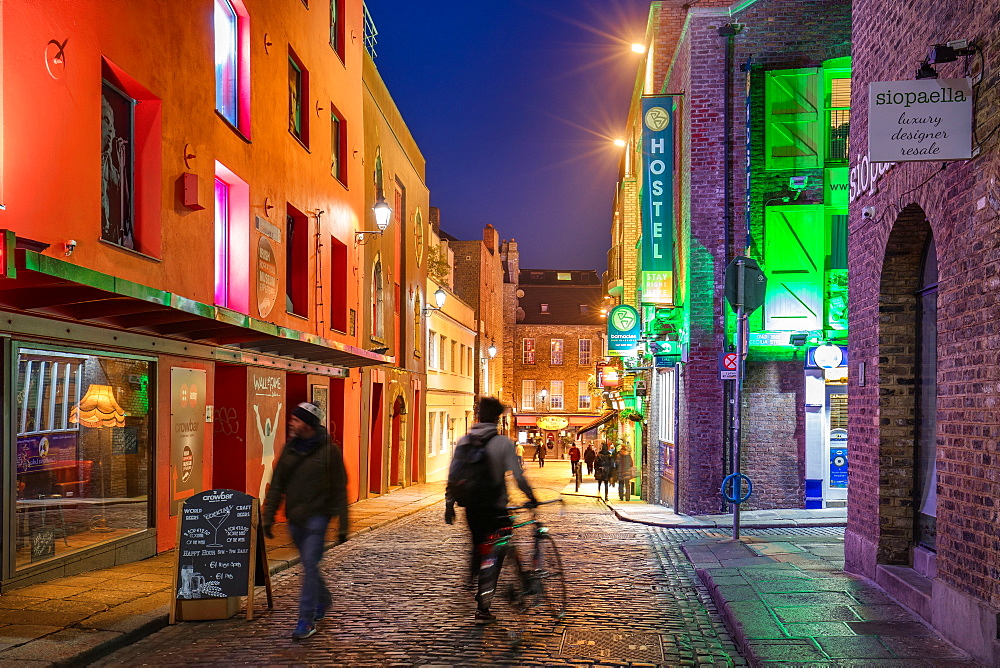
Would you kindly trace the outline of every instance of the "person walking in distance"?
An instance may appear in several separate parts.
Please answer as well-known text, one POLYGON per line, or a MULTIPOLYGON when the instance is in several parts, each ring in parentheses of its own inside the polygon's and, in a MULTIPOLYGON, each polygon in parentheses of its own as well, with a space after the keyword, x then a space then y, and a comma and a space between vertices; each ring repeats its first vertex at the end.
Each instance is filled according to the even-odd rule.
POLYGON ((634 464, 630 449, 626 446, 622 446, 619 450, 616 459, 616 465, 618 484, 618 492, 619 500, 626 501, 630 501, 631 485, 631 481, 633 477, 632 471, 634 464))
POLYGON ((536 504, 536 498, 517 459, 513 442, 507 437, 497 433, 497 424, 506 407, 494 397, 482 397, 476 407, 478 419, 467 434, 458 441, 449 470, 446 492, 445 522, 449 525, 455 521, 455 503, 465 508, 465 516, 472 540, 469 580, 477 580, 475 620, 479 623, 488 623, 496 619, 490 610, 487 594, 496 583, 496 574, 502 566, 500 560, 491 568, 483 568, 483 558, 493 549, 489 539, 496 533, 511 530, 512 524, 507 511, 508 497, 506 486, 506 472, 511 471, 519 488, 529 498, 529 505, 536 504))
POLYGON ((594 470, 594 464, 596 460, 597 454, 593 447, 593 445, 588 443, 586 450, 584 452, 583 458, 587 468, 587 475, 592 475, 594 470))
POLYGON ((606 443, 602 443, 602 448, 597 457, 596 464, 595 478, 598 482, 598 494, 600 495, 602 484, 604 491, 604 501, 608 500, 609 489, 610 481, 614 473, 616 465, 615 460, 610 451, 606 443))
POLYGON ((518 442, 516 445, 515 452, 518 462, 523 470, 524 460, 524 447, 522 443, 518 442))
POLYGON ((544 439, 540 439, 539 444, 537 450, 537 455, 540 468, 544 467, 545 463, 546 451, 546 443, 544 439))
POLYGON ((571 465, 571 471, 575 477, 577 470, 581 463, 581 452, 576 442, 574 441, 568 452, 569 458, 571 465))
POLYGON ((331 602, 331 595, 319 571, 319 563, 324 550, 327 529, 333 515, 339 517, 339 543, 347 541, 348 523, 346 484, 347 478, 341 451, 322 424, 322 410, 313 403, 300 403, 291 413, 288 424, 289 437, 276 464, 264 504, 262 521, 264 534, 267 538, 273 538, 274 515, 283 496, 289 532, 300 554, 303 572, 297 625, 291 636, 296 640, 308 638, 316 632, 315 620, 323 618, 331 602))

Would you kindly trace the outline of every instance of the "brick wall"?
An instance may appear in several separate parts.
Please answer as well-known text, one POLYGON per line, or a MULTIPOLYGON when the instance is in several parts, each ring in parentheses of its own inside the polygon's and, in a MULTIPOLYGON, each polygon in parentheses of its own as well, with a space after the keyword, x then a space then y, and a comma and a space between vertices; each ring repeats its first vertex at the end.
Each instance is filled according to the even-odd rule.
MULTIPOLYGON (((868 575, 879 561, 905 559, 910 527, 904 510, 911 501, 905 458, 914 436, 901 409, 908 401, 907 378, 913 342, 901 325, 905 315, 894 303, 902 289, 893 273, 913 251, 905 241, 917 207, 925 215, 936 244, 939 273, 938 303, 937 440, 938 487, 937 510, 937 578, 953 588, 996 607, 1000 602, 1000 542, 996 537, 1000 475, 997 440, 1000 429, 1000 333, 995 304, 1000 281, 1000 199, 997 125, 1000 121, 997 87, 1000 38, 995 28, 1000 2, 990 0, 972 5, 926 0, 898 3, 885 0, 858 0, 854 5, 853 95, 852 142, 863 147, 867 131, 867 82, 910 79, 930 44, 961 38, 975 41, 983 52, 968 63, 973 72, 985 72, 977 94, 975 126, 982 150, 974 160, 949 163, 942 172, 941 163, 903 163, 891 168, 879 181, 877 192, 862 195, 852 205, 850 221, 850 342, 849 435, 852 478, 845 549, 848 567, 868 575), (858 385, 858 364, 866 364, 866 385, 858 385), (862 218, 862 207, 874 207, 874 219, 862 218)), ((941 78, 962 76, 965 63, 938 65, 941 78)), ((852 149, 852 167, 863 149, 852 149)))
MULTIPOLYGON (((595 372, 595 365, 599 357, 601 335, 606 332, 603 326, 595 325, 533 325, 519 324, 514 327, 512 377, 512 389, 518 400, 518 410, 521 411, 521 380, 535 380, 537 392, 543 389, 549 390, 549 381, 564 381, 564 409, 555 413, 592 413, 598 416, 602 411, 599 396, 593 396, 590 411, 578 411, 578 382, 588 380, 595 372), (550 365, 550 343, 553 338, 562 339, 564 344, 564 365, 550 365), (522 364, 521 350, 523 338, 535 338, 535 364, 522 364), (584 366, 578 364, 578 342, 582 337, 591 339, 591 364, 584 366)), ((547 401, 544 412, 550 412, 550 406, 547 401)), ((536 398, 536 413, 539 408, 536 398)))

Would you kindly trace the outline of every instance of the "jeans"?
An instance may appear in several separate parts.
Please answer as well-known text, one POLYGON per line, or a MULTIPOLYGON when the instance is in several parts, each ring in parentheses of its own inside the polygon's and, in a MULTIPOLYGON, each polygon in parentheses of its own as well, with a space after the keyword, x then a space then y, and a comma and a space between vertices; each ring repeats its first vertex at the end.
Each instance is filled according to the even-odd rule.
POLYGON ((495 564, 493 568, 482 568, 483 557, 488 557, 492 551, 492 546, 489 542, 490 537, 499 531, 508 530, 511 526, 511 520, 505 511, 498 508, 465 508, 466 519, 472 538, 472 546, 470 568, 470 578, 478 581, 476 598, 478 606, 482 609, 489 609, 489 602, 483 599, 483 594, 492 590, 495 585, 496 577, 502 562, 495 564))
POLYGON ((609 492, 609 482, 606 478, 605 480, 598 480, 598 495, 600 497, 602 485, 604 489, 604 499, 607 500, 609 492))
POLYGON ((314 516, 307 519, 304 524, 288 523, 289 532, 301 556, 302 571, 302 584, 299 608, 299 620, 314 623, 317 605, 329 607, 331 602, 331 595, 319 571, 319 563, 323 554, 325 543, 325 537, 330 518, 319 516, 314 516))

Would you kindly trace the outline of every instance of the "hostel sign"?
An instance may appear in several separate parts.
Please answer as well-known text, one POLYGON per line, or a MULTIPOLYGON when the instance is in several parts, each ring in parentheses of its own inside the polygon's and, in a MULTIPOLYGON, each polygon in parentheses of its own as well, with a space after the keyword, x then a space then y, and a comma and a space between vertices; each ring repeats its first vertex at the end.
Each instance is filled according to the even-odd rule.
POLYGON ((928 79, 887 82, 871 82, 869 89, 869 161, 877 162, 965 160, 972 157, 972 91, 970 78, 957 79, 928 79))
POLYGON ((673 99, 669 96, 642 97, 643 130, 642 137, 643 172, 642 207, 642 274, 642 302, 673 306, 673 252, 674 244, 673 225, 674 211, 673 173, 674 161, 673 136, 673 99))

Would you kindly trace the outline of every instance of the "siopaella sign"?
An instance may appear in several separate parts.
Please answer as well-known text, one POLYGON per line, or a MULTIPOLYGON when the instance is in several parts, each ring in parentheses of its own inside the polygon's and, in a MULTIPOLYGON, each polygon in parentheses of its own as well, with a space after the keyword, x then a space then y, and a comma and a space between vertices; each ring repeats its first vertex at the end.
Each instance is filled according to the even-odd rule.
POLYGON ((908 81, 872 82, 869 86, 869 158, 871 162, 930 161, 961 160, 972 158, 972 91, 970 78, 957 79, 925 79, 908 81))

